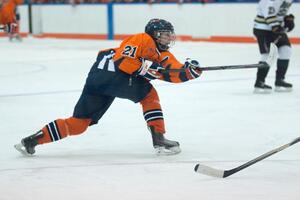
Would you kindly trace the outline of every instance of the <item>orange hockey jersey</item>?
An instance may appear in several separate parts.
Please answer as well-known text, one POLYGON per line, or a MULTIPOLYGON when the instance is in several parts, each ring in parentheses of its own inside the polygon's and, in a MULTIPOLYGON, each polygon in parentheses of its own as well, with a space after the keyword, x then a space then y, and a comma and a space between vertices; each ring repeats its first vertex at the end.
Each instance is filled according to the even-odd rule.
POLYGON ((2 3, 0 7, 0 24, 4 24, 3 25, 12 23, 16 21, 16 15, 15 10, 16 12, 16 6, 22 4, 23 2, 23 0, 2 0, 2 3))
MULTIPOLYGON (((155 62, 159 63, 165 68, 172 69, 176 69, 183 68, 184 64, 180 63, 173 54, 167 51, 160 52, 151 36, 145 33, 141 33, 132 36, 124 40, 119 47, 114 49, 115 50, 115 54, 113 58, 115 65, 122 71, 130 75, 138 71, 142 64, 141 58, 155 62)), ((183 82, 194 78, 188 73, 188 69, 186 73, 178 72, 172 72, 165 74, 161 74, 159 79, 164 80, 170 82, 176 82, 174 83, 183 82)))

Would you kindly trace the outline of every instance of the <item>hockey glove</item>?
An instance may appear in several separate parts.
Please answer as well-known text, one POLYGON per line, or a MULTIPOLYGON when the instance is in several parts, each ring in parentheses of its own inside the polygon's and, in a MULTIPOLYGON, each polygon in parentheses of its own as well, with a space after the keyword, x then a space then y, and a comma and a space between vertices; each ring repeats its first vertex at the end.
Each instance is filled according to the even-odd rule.
POLYGON ((11 23, 4 25, 4 30, 3 28, 4 32, 9 33, 16 33, 17 29, 17 24, 15 23, 11 23))
POLYGON ((163 69, 163 68, 159 63, 153 62, 149 60, 147 60, 143 58, 141 58, 142 65, 138 71, 138 75, 142 76, 148 80, 150 80, 159 79, 161 75, 159 72, 159 70, 163 69))
POLYGON ((187 58, 185 63, 184 68, 187 68, 188 69, 188 73, 190 74, 193 79, 194 79, 200 76, 202 72, 202 70, 201 70, 199 62, 197 60, 193 60, 189 58, 187 58))
POLYGON ((288 32, 292 31, 293 30, 295 25, 294 22, 294 17, 295 19, 294 15, 290 14, 288 16, 287 14, 284 18, 284 28, 286 28, 288 32))

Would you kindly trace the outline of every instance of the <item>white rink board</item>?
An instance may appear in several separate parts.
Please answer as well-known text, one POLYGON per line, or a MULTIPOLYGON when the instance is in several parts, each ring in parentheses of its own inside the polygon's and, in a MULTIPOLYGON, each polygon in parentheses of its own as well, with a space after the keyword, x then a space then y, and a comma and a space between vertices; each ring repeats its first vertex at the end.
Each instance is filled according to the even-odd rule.
MULTIPOLYGON (((114 34, 132 34, 143 31, 146 23, 152 18, 163 18, 169 20, 174 24, 177 35, 184 35, 196 37, 225 36, 253 36, 252 31, 253 20, 256 14, 256 4, 252 3, 241 3, 237 4, 233 3, 226 4, 218 3, 219 4, 185 4, 181 5, 175 4, 156 4, 152 5, 144 4, 116 4, 113 6, 114 12, 114 34)), ((107 8, 106 5, 80 5, 76 6, 66 5, 33 5, 34 20, 33 29, 40 31, 42 33, 58 33, 107 34, 108 30, 107 8)), ((295 20, 300 19, 300 3, 294 3, 290 10, 295 16, 295 20)), ((297 20, 295 28, 289 35, 292 37, 300 37, 300 26, 297 26, 297 20)), ((26 18, 27 14, 27 6, 21 6, 21 16, 26 18)), ((23 19, 21 26, 21 30, 28 31, 28 25, 23 19)))

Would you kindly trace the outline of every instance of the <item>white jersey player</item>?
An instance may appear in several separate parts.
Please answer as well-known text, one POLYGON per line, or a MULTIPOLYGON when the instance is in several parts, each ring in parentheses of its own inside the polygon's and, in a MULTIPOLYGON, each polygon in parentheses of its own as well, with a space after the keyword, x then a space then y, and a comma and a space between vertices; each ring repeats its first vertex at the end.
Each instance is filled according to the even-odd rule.
MULTIPOLYGON (((291 7, 293 0, 260 0, 258 4, 257 10, 257 14, 254 21, 254 27, 253 32, 257 39, 261 56, 261 62, 265 62, 267 56, 269 51, 270 43, 273 42, 277 45, 279 54, 278 56, 277 65, 275 85, 275 91, 292 91, 292 84, 288 83, 284 81, 288 66, 291 55, 291 45, 288 36, 285 32, 289 32, 293 30, 295 25, 294 22, 294 16, 291 14, 289 14, 289 8, 291 7)), ((265 79, 268 73, 269 68, 259 68, 257 72, 256 80, 255 85, 255 92, 260 93, 269 93, 272 91, 272 87, 266 84, 265 83, 265 79)))

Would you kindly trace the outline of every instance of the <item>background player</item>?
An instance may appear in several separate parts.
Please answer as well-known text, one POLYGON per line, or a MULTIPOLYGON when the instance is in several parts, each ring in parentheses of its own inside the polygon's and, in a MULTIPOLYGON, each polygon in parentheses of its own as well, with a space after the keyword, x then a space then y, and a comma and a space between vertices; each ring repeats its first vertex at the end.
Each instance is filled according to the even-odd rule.
MULTIPOLYGON (((275 42, 278 48, 279 55, 278 55, 276 76, 275 85, 275 91, 292 91, 292 84, 285 82, 285 76, 288 68, 289 62, 291 55, 291 45, 286 31, 289 32, 294 29, 294 17, 292 14, 288 14, 288 10, 292 4, 292 0, 260 0, 258 6, 257 11, 257 15, 255 19, 253 32, 257 39, 258 44, 261 55, 261 62, 265 61, 266 58, 269 51, 270 45, 271 42, 275 42)), ((259 68, 257 73, 254 92, 261 93, 270 93, 273 88, 265 83, 265 79, 268 73, 269 68, 259 68)))
POLYGON ((17 6, 23 3, 23 0, 0 0, 0 24, 2 25, 2 29, 4 29, 8 34, 10 41, 11 41, 14 39, 21 41, 21 37, 19 33, 19 26, 20 14, 19 14, 17 6))
POLYGON ((161 19, 151 19, 145 27, 145 33, 140 33, 127 38, 122 42, 118 48, 113 48, 100 51, 96 60, 89 73, 82 93, 74 109, 73 116, 65 119, 58 119, 49 123, 36 133, 21 140, 20 144, 14 145, 18 150, 25 154, 35 154, 35 146, 59 140, 70 135, 77 135, 83 133, 88 127, 97 123, 108 109, 116 97, 128 99, 136 103, 139 102, 142 106, 144 118, 151 133, 154 148, 159 155, 167 155, 180 153, 179 143, 175 141, 169 140, 164 137, 165 129, 163 113, 157 92, 150 81, 156 79, 177 83, 183 82, 200 77, 201 71, 197 61, 186 61, 185 64, 180 63, 168 49, 175 43, 175 35, 173 25, 168 21, 161 19), (183 72, 177 72, 161 73, 162 70, 170 68, 183 68, 183 72))

